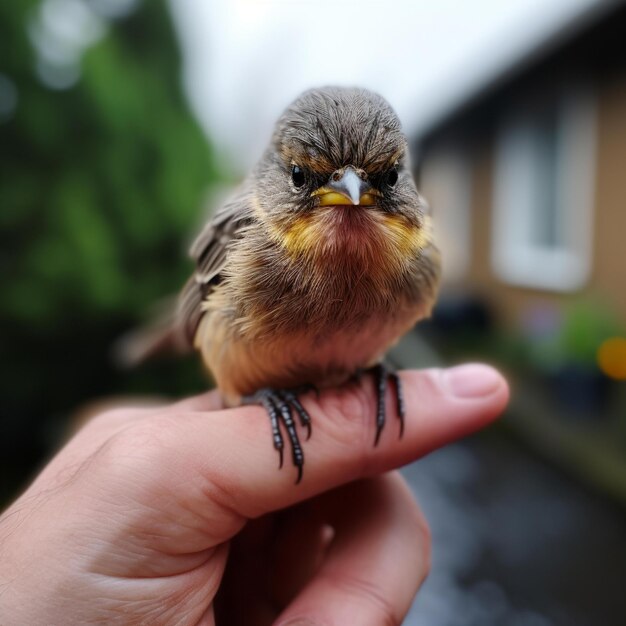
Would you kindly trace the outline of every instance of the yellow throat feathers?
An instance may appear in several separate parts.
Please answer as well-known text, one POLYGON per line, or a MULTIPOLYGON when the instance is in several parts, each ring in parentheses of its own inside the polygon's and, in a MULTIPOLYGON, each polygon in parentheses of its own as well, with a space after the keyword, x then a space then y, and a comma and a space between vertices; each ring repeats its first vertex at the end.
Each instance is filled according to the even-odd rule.
POLYGON ((402 264, 420 252, 431 241, 431 226, 429 216, 425 217, 420 228, 401 215, 383 213, 376 211, 363 212, 356 217, 337 216, 333 214, 337 209, 332 207, 328 210, 319 209, 315 212, 299 216, 287 225, 273 228, 272 237, 292 257, 313 257, 342 254, 358 256, 375 256, 379 262, 398 262, 402 264))

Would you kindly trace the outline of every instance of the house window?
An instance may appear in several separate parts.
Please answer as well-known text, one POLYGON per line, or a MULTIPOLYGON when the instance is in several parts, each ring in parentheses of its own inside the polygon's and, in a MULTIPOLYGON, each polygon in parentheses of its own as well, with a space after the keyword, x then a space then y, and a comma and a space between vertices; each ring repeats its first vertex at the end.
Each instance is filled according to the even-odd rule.
POLYGON ((583 287, 590 273, 593 218, 593 193, 595 154, 595 132, 593 99, 589 93, 580 90, 566 92, 561 96, 528 107, 510 118, 503 126, 497 138, 496 151, 492 245, 492 260, 494 272, 503 280, 511 284, 555 291, 572 291, 583 287))
POLYGON ((470 264, 470 170, 468 160, 462 148, 448 145, 434 150, 423 162, 420 179, 420 190, 432 208, 435 236, 435 240, 442 253, 443 264, 442 269, 444 281, 450 283, 457 282, 465 277, 470 264))

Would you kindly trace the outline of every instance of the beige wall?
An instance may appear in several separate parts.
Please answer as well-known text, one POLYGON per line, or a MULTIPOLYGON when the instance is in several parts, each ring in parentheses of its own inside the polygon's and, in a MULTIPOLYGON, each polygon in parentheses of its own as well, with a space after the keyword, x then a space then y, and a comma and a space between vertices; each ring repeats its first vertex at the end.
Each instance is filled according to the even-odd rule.
POLYGON ((471 230, 471 262, 467 282, 477 287, 492 300, 506 325, 516 325, 520 316, 529 305, 540 303, 562 304, 581 294, 595 294, 614 306, 626 323, 626 77, 622 80, 602 87, 597 95, 597 163, 596 167, 594 237, 592 275, 586 288, 577 294, 559 294, 507 285, 494 276, 491 267, 491 228, 493 161, 493 146, 491 140, 481 147, 472 163, 471 230))
POLYGON ((623 317, 626 321, 626 75, 602 88, 598 104, 598 156, 596 172, 596 212, 594 242, 594 260, 592 272, 592 285, 604 294, 609 294, 623 317))

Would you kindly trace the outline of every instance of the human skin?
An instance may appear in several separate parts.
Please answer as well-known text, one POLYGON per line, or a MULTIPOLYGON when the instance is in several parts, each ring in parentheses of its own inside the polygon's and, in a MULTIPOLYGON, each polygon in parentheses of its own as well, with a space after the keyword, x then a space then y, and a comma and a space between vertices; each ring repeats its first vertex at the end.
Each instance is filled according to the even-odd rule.
MULTIPOLYGON (((507 384, 497 372, 479 364, 451 369, 401 372, 408 411, 403 439, 398 439, 398 423, 390 417, 378 447, 374 447, 375 392, 369 376, 336 390, 302 396, 313 421, 313 435, 305 445, 306 473, 297 487, 291 466, 278 471, 276 453, 267 442, 267 420, 260 406, 222 409, 216 392, 161 406, 120 408, 101 413, 87 423, 51 461, 21 497, 0 518, 0 614, 3 626, 70 626, 76 624, 223 624, 252 626, 302 624, 326 626, 400 624, 429 569, 430 540, 427 525, 402 477, 392 470, 490 423, 504 408, 508 398, 507 384)), ((395 415, 391 393, 387 394, 388 415, 395 415)))

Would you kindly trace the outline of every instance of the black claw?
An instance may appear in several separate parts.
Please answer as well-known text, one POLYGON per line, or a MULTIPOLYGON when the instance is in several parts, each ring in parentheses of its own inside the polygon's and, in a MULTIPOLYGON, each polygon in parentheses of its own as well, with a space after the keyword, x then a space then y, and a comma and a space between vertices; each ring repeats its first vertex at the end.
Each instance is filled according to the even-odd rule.
MULTIPOLYGON (((296 411, 299 417, 301 425, 307 429, 307 435, 306 440, 310 439, 312 432, 311 419, 308 413, 304 408, 297 397, 296 393, 286 390, 279 392, 282 398, 292 406, 296 411)), ((316 388, 311 385, 310 387, 317 391, 316 388)))
POLYGON ((377 399, 376 429, 376 436, 374 445, 377 446, 384 426, 386 417, 385 406, 385 395, 387 383, 387 372, 385 366, 380 364, 373 368, 375 379, 377 399))
POLYGON ((260 392, 255 398, 256 401, 260 401, 266 410, 269 417, 272 431, 273 443, 274 447, 279 453, 280 457, 279 468, 282 468, 283 462, 283 454, 284 442, 279 425, 279 419, 277 407, 273 399, 271 394, 260 392))
MULTIPOLYGON (((307 441, 311 436, 312 432, 311 419, 299 400, 298 395, 313 390, 319 396, 319 390, 314 385, 307 385, 295 390, 283 390, 263 389, 247 400, 262 403, 270 419, 274 448, 279 452, 279 468, 283 468, 284 454, 284 442, 281 427, 287 432, 291 446, 293 464, 297 470, 296 484, 300 483, 303 477, 304 455, 296 429, 296 424, 293 418, 292 409, 297 413, 300 424, 307 432, 307 441)), ((384 428, 386 417, 385 395, 388 384, 391 383, 394 391, 399 422, 399 436, 402 437, 404 433, 406 411, 401 381, 398 375, 383 364, 379 364, 370 370, 374 373, 377 398, 376 413, 376 430, 374 446, 378 445, 384 428)))
POLYGON ((311 435, 311 419, 297 397, 297 392, 286 390, 263 389, 250 398, 244 400, 250 402, 260 402, 266 410, 270 421, 274 446, 279 453, 279 469, 283 467, 284 454, 284 442, 281 427, 287 432, 292 452, 292 461, 297 470, 297 477, 296 484, 300 483, 303 476, 304 454, 297 434, 296 425, 292 415, 292 407, 297 412, 301 425, 307 429, 307 440, 311 435))
POLYGON ((385 397, 388 381, 392 382, 395 396, 398 416, 400 423, 400 430, 399 437, 403 437, 405 420, 405 406, 401 382, 397 373, 391 370, 383 364, 378 364, 372 368, 375 379, 377 398, 376 431, 374 446, 378 445, 382 431, 384 427, 386 418, 385 397))
POLYGON ((377 426, 377 428, 375 438, 374 447, 378 447, 377 446, 379 442, 380 438, 383 428, 382 426, 377 426))
POLYGON ((300 465, 297 467, 298 475, 295 483, 296 485, 300 483, 302 479, 303 473, 303 467, 304 466, 300 465))
POLYGON ((287 431, 292 447, 292 456, 294 465, 298 465, 303 462, 303 456, 298 436, 295 428, 295 424, 291 412, 291 408, 287 402, 283 401, 280 407, 282 421, 287 431))
POLYGON ((389 378, 393 381, 394 385, 395 394, 398 416, 400 424, 400 428, 399 437, 402 438, 404 431, 406 410, 401 380, 396 372, 389 372, 389 378))

